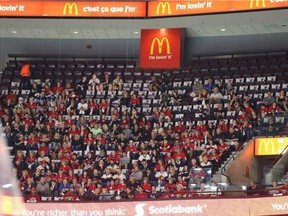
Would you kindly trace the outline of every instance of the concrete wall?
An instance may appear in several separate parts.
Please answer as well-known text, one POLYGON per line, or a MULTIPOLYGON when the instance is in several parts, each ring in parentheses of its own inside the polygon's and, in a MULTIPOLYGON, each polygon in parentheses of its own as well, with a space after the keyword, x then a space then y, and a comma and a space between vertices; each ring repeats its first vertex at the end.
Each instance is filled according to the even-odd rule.
MULTIPOLYGON (((21 39, 13 38, 0 38, 0 68, 4 67, 7 60, 8 54, 53 54, 66 55, 64 54, 83 56, 103 56, 108 57, 115 56, 119 56, 123 57, 127 56, 132 57, 138 57, 139 53, 140 39, 104 39, 100 40, 86 39, 30 39, 25 38, 21 39), (87 44, 92 45, 91 49, 86 48, 87 44)), ((270 34, 238 36, 205 37, 185 38, 184 64, 187 65, 192 61, 193 56, 208 54, 242 52, 252 52, 283 49, 288 49, 288 33, 278 33, 276 34, 270 34)))
POLYGON ((238 185, 236 186, 246 185, 250 182, 249 181, 253 180, 257 182, 261 182, 261 179, 259 179, 259 171, 258 158, 254 156, 254 141, 252 140, 248 145, 244 147, 244 149, 236 159, 231 165, 227 171, 227 175, 229 176, 232 183, 233 184, 238 185))

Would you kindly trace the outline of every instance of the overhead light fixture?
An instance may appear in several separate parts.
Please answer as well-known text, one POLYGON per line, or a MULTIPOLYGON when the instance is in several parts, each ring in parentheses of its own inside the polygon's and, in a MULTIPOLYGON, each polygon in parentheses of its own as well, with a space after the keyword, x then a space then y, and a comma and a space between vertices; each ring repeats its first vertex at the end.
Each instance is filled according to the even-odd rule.
POLYGON ((13 34, 16 34, 18 32, 16 31, 12 31, 13 34))
POLYGON ((80 33, 77 31, 72 32, 75 34, 76 34, 80 33))
POLYGON ((136 31, 133 33, 137 34, 140 32, 136 31))
POLYGON ((221 31, 224 32, 227 30, 224 28, 222 28, 221 31))

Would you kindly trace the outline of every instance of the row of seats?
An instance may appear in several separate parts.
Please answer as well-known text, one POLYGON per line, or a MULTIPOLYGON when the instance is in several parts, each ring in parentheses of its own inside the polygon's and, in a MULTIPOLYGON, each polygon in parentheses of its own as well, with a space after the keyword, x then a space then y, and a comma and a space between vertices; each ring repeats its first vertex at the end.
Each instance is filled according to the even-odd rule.
POLYGON ((7 68, 20 68, 25 64, 29 63, 31 68, 60 68, 58 69, 69 68, 71 69, 76 68, 91 68, 89 69, 98 68, 134 68, 135 66, 135 62, 130 60, 124 61, 53 61, 49 60, 45 61, 35 61, 31 60, 27 61, 17 61, 13 60, 15 61, 9 61, 7 64, 7 68))

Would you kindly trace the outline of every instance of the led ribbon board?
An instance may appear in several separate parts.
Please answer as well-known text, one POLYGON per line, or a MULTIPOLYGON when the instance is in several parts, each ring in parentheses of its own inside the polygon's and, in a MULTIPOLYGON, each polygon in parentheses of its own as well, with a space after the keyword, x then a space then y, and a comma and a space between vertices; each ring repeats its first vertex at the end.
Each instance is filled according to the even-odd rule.
POLYGON ((86 17, 114 17, 118 18, 125 17, 146 17, 146 2, 120 2, 122 1, 116 2, 98 2, 92 1, 94 2, 62 1, 5 1, 1 0, 0 3, 0 16, 21 17, 86 17))
POLYGON ((190 15, 203 14, 218 13, 233 12, 242 11, 261 10, 279 8, 288 8, 288 0, 241 0, 243 1, 237 0, 205 0, 207 1, 200 0, 196 1, 190 0, 174 1, 152 0, 148 2, 148 17, 156 17, 175 16, 190 15))

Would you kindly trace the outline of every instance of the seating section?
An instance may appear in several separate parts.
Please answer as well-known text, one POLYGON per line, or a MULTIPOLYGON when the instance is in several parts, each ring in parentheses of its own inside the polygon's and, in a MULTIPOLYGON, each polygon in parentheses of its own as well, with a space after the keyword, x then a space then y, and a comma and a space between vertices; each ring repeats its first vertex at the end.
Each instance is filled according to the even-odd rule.
POLYGON ((8 62, 1 78, 1 102, 0 111, 2 123, 9 145, 12 149, 13 160, 21 185, 21 189, 27 201, 40 200, 74 200, 91 199, 95 200, 160 198, 209 196, 216 195, 214 190, 204 185, 214 185, 213 175, 225 160, 246 141, 256 136, 286 133, 288 102, 287 96, 288 56, 284 53, 277 55, 242 56, 227 58, 218 57, 210 58, 199 58, 193 61, 191 65, 180 70, 144 70, 135 67, 135 62, 108 61, 96 62, 89 60, 85 61, 19 60, 15 59, 8 62), (30 64, 30 84, 22 82, 20 71, 24 64, 30 64))

